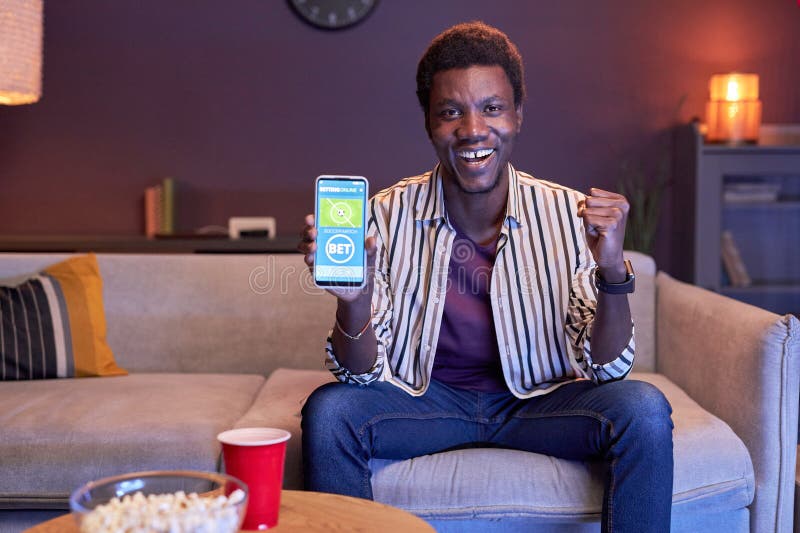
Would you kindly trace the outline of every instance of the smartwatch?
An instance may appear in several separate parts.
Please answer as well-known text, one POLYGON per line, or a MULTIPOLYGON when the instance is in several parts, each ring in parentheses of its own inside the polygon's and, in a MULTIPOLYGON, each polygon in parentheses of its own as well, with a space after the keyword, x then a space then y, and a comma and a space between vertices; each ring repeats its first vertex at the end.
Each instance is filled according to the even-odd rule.
POLYGON ((595 272, 595 285, 598 291, 608 294, 626 294, 634 292, 635 288, 635 275, 630 261, 626 259, 624 263, 626 271, 626 277, 625 281, 618 283, 609 283, 603 280, 598 268, 595 272))

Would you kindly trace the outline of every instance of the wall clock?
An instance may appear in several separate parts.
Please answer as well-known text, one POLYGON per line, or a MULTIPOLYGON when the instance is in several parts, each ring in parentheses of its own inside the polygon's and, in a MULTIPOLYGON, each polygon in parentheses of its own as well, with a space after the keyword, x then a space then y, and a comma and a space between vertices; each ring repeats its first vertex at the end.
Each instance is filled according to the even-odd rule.
POLYGON ((297 15, 306 22, 316 27, 331 30, 343 29, 354 25, 364 20, 376 7, 378 0, 288 0, 297 15))

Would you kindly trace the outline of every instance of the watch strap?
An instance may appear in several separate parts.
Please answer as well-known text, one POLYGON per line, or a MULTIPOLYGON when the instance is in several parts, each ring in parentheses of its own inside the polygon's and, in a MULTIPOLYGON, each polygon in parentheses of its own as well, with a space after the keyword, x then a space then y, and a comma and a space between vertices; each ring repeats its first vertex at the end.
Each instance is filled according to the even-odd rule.
POLYGON ((595 285, 598 291, 608 294, 628 294, 634 292, 635 288, 635 275, 630 261, 626 259, 624 262, 626 270, 626 280, 620 283, 609 283, 605 281, 599 273, 599 269, 595 271, 595 285))

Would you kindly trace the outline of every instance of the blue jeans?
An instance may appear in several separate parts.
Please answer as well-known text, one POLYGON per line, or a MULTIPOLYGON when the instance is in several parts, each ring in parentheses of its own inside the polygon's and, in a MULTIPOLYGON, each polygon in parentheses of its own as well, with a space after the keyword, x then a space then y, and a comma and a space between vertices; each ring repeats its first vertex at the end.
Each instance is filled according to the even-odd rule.
POLYGON ((318 388, 309 398, 303 410, 302 431, 306 489, 372 499, 369 458, 402 460, 457 448, 488 446, 529 451, 571 460, 601 460, 607 467, 601 529, 606 532, 668 532, 670 528, 673 468, 671 407, 661 392, 652 385, 638 381, 626 380, 599 385, 583 380, 566 384, 545 395, 521 401, 508 392, 484 393, 453 388, 435 381, 422 397, 414 397, 385 381, 363 386, 331 383, 318 388))

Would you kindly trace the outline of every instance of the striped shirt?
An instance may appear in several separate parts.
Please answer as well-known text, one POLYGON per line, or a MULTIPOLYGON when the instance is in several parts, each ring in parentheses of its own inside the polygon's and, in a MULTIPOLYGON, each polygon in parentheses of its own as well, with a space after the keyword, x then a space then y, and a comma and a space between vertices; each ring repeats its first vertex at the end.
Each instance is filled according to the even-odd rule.
MULTIPOLYGON (((522 399, 550 392, 560 385, 582 378, 602 382, 623 379, 632 369, 635 348, 633 333, 625 349, 612 362, 593 364, 590 343, 597 296, 594 280, 595 263, 587 246, 582 219, 577 216, 577 203, 585 197, 580 192, 518 172, 510 164, 508 198, 490 282, 491 303, 504 378, 510 392, 522 399)), ((429 384, 443 311, 450 259, 456 232, 449 222, 444 201, 441 175, 438 166, 431 172, 404 180, 376 194, 369 202, 368 233, 376 237, 377 248, 372 324, 377 340, 377 358, 371 370, 356 375, 338 363, 329 335, 326 350, 326 365, 341 382, 365 384, 378 380, 388 381, 413 395, 423 395, 429 384)))

